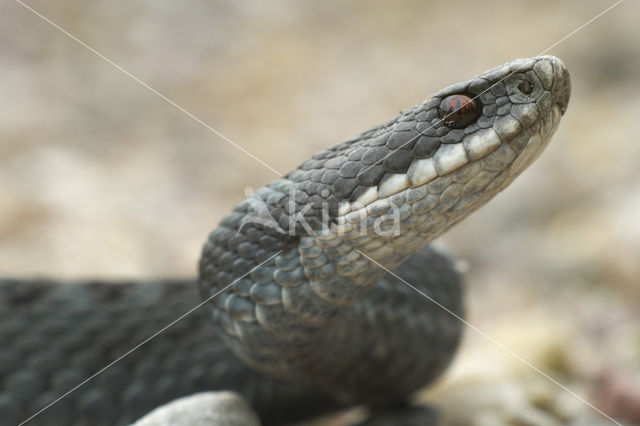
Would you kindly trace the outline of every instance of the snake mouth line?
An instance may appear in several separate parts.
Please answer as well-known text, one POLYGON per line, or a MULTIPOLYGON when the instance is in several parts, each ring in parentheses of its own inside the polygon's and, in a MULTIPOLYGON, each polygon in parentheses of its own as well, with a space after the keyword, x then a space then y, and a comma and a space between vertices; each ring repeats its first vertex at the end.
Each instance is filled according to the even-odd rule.
POLYGON ((443 144, 432 158, 414 160, 406 173, 391 176, 379 185, 370 187, 354 201, 341 203, 332 230, 338 232, 345 232, 344 225, 359 223, 369 215, 379 216, 379 212, 386 210, 393 205, 392 198, 399 200, 409 195, 408 192, 428 185, 436 180, 461 173, 465 167, 474 167, 474 163, 483 166, 482 160, 489 159, 498 161, 485 161, 484 166, 495 175, 480 185, 474 185, 474 191, 465 191, 462 195, 466 196, 481 193, 491 186, 493 194, 503 188, 495 182, 507 173, 516 176, 538 157, 555 131, 562 112, 561 105, 555 104, 545 116, 526 126, 512 116, 508 123, 515 135, 506 141, 492 128, 483 129, 460 143, 447 145, 443 144), (525 144, 515 142, 521 134, 529 134, 525 144), (536 132, 530 132, 535 127, 540 129, 536 132))

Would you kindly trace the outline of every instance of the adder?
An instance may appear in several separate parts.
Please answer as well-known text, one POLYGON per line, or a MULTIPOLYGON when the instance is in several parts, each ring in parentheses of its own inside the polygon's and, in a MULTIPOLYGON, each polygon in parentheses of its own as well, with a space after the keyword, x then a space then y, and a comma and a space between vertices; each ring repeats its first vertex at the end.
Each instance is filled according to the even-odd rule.
POLYGON ((462 280, 448 256, 429 244, 505 188, 539 156, 556 130, 570 98, 570 77, 562 61, 551 55, 514 61, 440 91, 433 97, 357 137, 318 153, 282 178, 265 186, 237 205, 210 234, 202 250, 197 280, 108 283, 3 278, 0 282, 0 425, 15 425, 28 419, 28 425, 129 425, 155 407, 179 397, 203 391, 226 390, 242 395, 265 425, 303 420, 353 405, 366 404, 379 419, 406 405, 412 393, 437 379, 450 364, 461 337, 462 325, 455 315, 463 315, 462 280), (204 300, 203 305, 133 351, 128 351, 204 300), (67 392, 125 353, 123 357, 73 391, 67 392))

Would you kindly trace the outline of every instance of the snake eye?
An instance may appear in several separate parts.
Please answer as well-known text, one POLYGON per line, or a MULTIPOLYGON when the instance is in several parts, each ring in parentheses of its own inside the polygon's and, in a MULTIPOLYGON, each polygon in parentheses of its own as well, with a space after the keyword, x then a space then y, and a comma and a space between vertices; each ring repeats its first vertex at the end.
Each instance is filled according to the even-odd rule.
POLYGON ((524 80, 526 81, 522 81, 517 87, 520 92, 524 94, 530 94, 533 90, 533 86, 531 83, 531 82, 524 80))
POLYGON ((481 110, 473 99, 465 95, 457 94, 446 97, 442 101, 438 109, 440 117, 446 126, 452 128, 462 128, 474 122, 478 117, 481 110))

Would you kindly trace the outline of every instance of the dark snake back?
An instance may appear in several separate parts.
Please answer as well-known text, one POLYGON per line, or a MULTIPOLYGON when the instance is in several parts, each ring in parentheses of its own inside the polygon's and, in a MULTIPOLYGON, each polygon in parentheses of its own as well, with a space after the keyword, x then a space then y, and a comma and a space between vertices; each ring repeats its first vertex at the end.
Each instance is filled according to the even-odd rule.
MULTIPOLYGON (((14 426, 58 398, 201 302, 194 281, 163 281, 136 283, 79 282, 65 283, 4 279, 0 283, 0 425, 14 426)), ((30 421, 29 425, 126 425, 134 421, 150 410, 177 397, 210 390, 236 390, 247 398, 268 424, 324 412, 336 408, 336 404, 327 397, 267 378, 245 367, 219 340, 205 309, 199 309, 184 318, 153 339, 50 407, 46 412, 30 421)))
MULTIPOLYGON (((136 283, 79 282, 69 283, 4 279, 0 283, 0 425, 14 426, 55 400, 201 302, 194 281, 155 281, 136 283)), ((233 390, 243 395, 256 410, 264 424, 277 424, 322 414, 345 406, 333 397, 268 378, 244 366, 217 336, 207 311, 204 307, 193 312, 49 408, 46 412, 30 421, 29 425, 127 425, 157 406, 182 396, 208 390, 233 390)), ((417 255, 401 269, 404 277, 428 290, 431 296, 454 311, 461 312, 461 286, 459 278, 449 263, 434 272, 435 258, 425 263, 425 257, 417 255)), ((384 315, 395 319, 397 329, 387 331, 397 334, 397 342, 409 342, 406 318, 413 308, 399 300, 390 300, 392 288, 399 284, 386 278, 370 290, 371 300, 388 302, 380 305, 362 304, 355 310, 367 315, 384 315)), ((445 338, 452 350, 439 352, 445 357, 442 368, 449 362, 460 334, 460 324, 436 306, 426 309, 423 303, 407 292, 407 299, 420 303, 414 308, 432 317, 435 333, 431 339, 445 338)), ((363 358, 362 368, 371 368, 363 358)))

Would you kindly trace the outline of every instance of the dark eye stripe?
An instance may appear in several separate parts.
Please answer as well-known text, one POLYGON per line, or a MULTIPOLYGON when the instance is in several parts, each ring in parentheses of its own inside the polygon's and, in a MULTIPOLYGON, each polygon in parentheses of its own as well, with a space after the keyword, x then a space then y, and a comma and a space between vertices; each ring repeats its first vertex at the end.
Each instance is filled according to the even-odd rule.
POLYGON ((481 108, 479 108, 475 101, 465 95, 458 94, 449 96, 442 100, 438 110, 440 117, 446 126, 452 128, 460 128, 465 127, 476 121, 480 114, 481 108))

